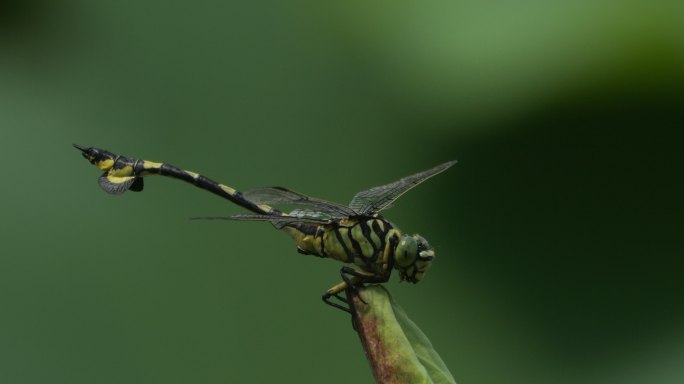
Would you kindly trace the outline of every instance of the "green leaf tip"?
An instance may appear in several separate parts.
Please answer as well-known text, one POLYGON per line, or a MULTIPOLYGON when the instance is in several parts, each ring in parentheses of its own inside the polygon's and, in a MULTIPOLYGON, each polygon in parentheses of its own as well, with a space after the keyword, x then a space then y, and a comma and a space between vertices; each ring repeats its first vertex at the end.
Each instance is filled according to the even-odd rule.
POLYGON ((415 383, 436 384, 456 384, 455 380, 442 360, 426 336, 413 321, 409 319, 406 313, 393 299, 387 290, 383 286, 375 285, 360 289, 360 293, 366 305, 356 296, 352 301, 355 324, 374 375, 377 382, 383 384, 415 383))

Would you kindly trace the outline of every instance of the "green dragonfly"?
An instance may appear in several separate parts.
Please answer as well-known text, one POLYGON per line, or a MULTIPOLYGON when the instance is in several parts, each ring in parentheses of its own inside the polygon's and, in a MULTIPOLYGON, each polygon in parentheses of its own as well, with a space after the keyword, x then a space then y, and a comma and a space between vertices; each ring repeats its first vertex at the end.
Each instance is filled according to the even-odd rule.
POLYGON ((194 172, 184 170, 169 164, 129 158, 98 148, 74 145, 87 160, 103 172, 98 181, 101 188, 108 193, 117 195, 129 191, 142 191, 144 186, 143 178, 149 175, 160 175, 182 180, 220 196, 252 212, 240 215, 196 218, 203 219, 254 221, 268 221, 275 227, 288 233, 295 241, 299 253, 337 260, 354 266, 343 266, 340 271, 342 281, 326 291, 322 297, 327 304, 349 312, 349 301, 339 294, 349 288, 358 295, 358 287, 366 283, 382 283, 388 281, 393 269, 397 270, 401 280, 416 283, 422 280, 435 256, 434 251, 422 236, 404 234, 390 222, 380 215, 381 211, 390 207, 394 201, 413 187, 451 167, 456 161, 446 162, 428 170, 406 177, 394 182, 357 193, 348 206, 315 198, 281 187, 264 187, 242 192, 194 172), (289 212, 280 211, 273 205, 290 205, 300 207, 289 212))

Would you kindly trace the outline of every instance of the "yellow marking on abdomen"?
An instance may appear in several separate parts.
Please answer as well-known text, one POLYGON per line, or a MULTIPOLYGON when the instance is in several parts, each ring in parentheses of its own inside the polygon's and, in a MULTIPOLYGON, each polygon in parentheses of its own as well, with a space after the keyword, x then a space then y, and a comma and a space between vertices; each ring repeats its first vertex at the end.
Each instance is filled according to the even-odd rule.
POLYGON ((226 186, 222 184, 219 184, 219 187, 225 192, 232 196, 236 194, 236 190, 230 187, 226 186))
POLYGON ((118 184, 122 184, 127 182, 136 177, 134 176, 118 176, 110 174, 108 175, 107 176, 107 180, 108 180, 112 183, 118 184))
POLYGON ((268 213, 272 212, 273 210, 273 208, 271 206, 263 204, 259 204, 261 205, 257 205, 260 209, 268 213))
POLYGON ((159 169, 164 164, 162 163, 153 162, 145 160, 143 162, 143 167, 146 169, 159 169))
POLYGON ((127 165, 122 168, 118 169, 111 169, 109 173, 110 176, 124 177, 133 175, 133 167, 129 165, 127 165))
POLYGON ((155 170, 156 175, 161 168, 163 164, 164 163, 150 162, 152 161, 143 160, 142 163, 142 171, 140 172, 138 176, 145 176, 149 175, 151 170, 155 170))
POLYGON ((106 171, 110 169, 111 169, 114 164, 114 160, 112 159, 107 159, 97 162, 96 166, 101 170, 106 171))
MULTIPOLYGON (((220 188, 229 195, 234 196, 237 194, 237 190, 231 187, 222 184, 218 184, 219 188, 220 188)), ((273 211, 273 209, 270 205, 261 204, 256 206, 266 213, 269 213, 273 211)))
POLYGON ((190 171, 185 170, 184 172, 189 175, 195 179, 197 179, 200 175, 197 173, 190 171))

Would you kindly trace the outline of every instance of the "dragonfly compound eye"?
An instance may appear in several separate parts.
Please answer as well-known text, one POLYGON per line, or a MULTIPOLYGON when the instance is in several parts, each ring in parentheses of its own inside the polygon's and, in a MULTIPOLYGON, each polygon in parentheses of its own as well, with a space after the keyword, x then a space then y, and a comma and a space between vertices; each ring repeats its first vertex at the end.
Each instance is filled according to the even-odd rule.
POLYGON ((430 266, 434 256, 434 251, 430 249, 429 245, 425 239, 418 235, 409 236, 403 235, 395 251, 395 267, 399 270, 401 279, 414 283, 416 283, 422 279, 425 273, 430 266))
POLYGON ((403 235, 397 247, 395 253, 395 262, 397 266, 402 268, 406 268, 412 265, 415 261, 418 254, 418 245, 416 241, 413 237, 407 235, 403 235))

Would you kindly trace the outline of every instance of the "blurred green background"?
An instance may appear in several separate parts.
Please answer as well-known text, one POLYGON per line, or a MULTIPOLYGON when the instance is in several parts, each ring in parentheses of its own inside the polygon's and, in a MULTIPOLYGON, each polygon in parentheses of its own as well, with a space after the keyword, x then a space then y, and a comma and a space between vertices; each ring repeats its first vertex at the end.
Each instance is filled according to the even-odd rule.
POLYGON ((229 2, 74 1, 0 1, 0 118, 3 171, 0 272, 0 383, 105 383, 372 382, 370 371, 348 317, 323 305, 319 295, 338 279, 336 262, 298 255, 291 240, 264 223, 188 222, 189 216, 241 214, 240 209, 183 183, 160 178, 147 180, 145 193, 111 197, 95 184, 99 172, 82 159, 70 143, 106 148, 126 155, 169 163, 202 173, 240 189, 277 184, 333 201, 347 202, 355 192, 457 158, 458 165, 405 196, 386 216, 407 232, 421 232, 437 249, 437 259, 426 279, 419 285, 388 284, 396 299, 429 336, 459 383, 684 383, 684 325, 682 141, 684 122, 684 3, 675 1, 472 2, 466 1, 229 2))

